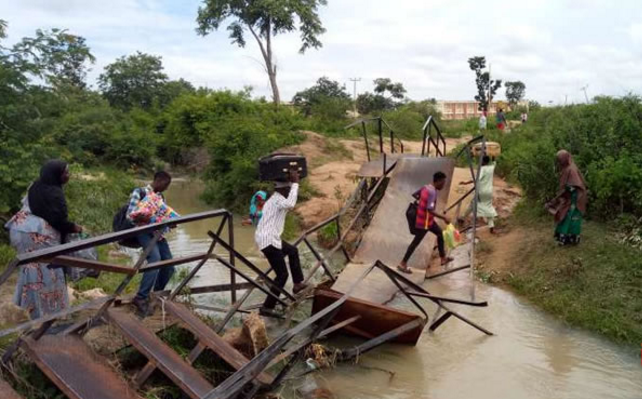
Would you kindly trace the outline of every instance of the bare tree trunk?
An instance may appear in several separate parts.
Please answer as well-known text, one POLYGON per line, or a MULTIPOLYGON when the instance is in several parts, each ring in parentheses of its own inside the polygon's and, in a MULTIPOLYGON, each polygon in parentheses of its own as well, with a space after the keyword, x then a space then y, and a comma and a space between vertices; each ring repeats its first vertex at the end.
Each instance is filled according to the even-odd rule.
POLYGON ((271 24, 268 22, 267 32, 265 32, 266 41, 265 45, 257 34, 252 26, 248 25, 250 31, 255 38, 260 48, 265 63, 266 71, 268 75, 273 95, 273 103, 278 106, 280 103, 280 95, 276 78, 277 73, 277 69, 272 60, 273 56, 271 42, 271 24))
POLYGON ((276 65, 272 65, 272 68, 268 70, 268 73, 271 87, 273 94, 273 100, 276 106, 280 104, 280 95, 277 83, 276 76, 276 65))
POLYGON ((268 69, 268 73, 273 94, 273 101, 277 107, 280 103, 280 95, 276 79, 277 69, 276 71, 276 66, 273 62, 273 58, 271 36, 271 22, 269 18, 266 31, 266 46, 268 69))

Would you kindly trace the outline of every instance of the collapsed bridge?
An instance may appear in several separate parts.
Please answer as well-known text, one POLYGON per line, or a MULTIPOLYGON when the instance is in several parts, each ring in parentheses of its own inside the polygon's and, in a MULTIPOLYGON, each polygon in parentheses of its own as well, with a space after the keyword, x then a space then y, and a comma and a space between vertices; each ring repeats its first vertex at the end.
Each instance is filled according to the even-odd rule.
MULTIPOLYGON (((2 367, 10 376, 16 352, 22 351, 68 398, 140 398, 138 391, 147 381, 157 369, 190 398, 250 398, 258 393, 275 390, 303 357, 306 349, 320 338, 340 331, 367 339, 361 345, 339 351, 339 360, 349 360, 386 342, 394 341, 415 344, 427 325, 432 332, 453 316, 486 334, 491 333, 447 307, 448 302, 481 307, 487 303, 439 297, 430 294, 421 285, 424 280, 471 267, 472 261, 432 275, 425 275, 433 251, 434 239, 430 234, 417 250, 410 265, 415 270, 411 276, 404 276, 387 266, 397 264, 411 238, 404 215, 411 193, 430 182, 435 171, 445 172, 450 186, 455 160, 445 157, 445 141, 433 119, 429 118, 424 127, 422 154, 403 153, 403 144, 381 117, 372 121, 360 121, 369 161, 360 172, 361 181, 352 198, 338 214, 303 233, 295 245, 306 245, 317 261, 308 271, 307 282, 322 271, 327 280, 315 289, 311 316, 276 336, 269 346, 252 358, 246 357, 222 338, 222 334, 239 313, 251 311, 256 306, 247 303, 253 292, 274 296, 269 288, 276 287, 280 293, 276 301, 286 308, 296 307, 306 301, 278 287, 270 276, 271 270, 262 270, 236 250, 234 243, 233 214, 223 209, 185 216, 171 221, 105 235, 17 256, 0 277, 0 284, 4 284, 19 267, 36 261, 121 274, 123 278, 120 285, 110 295, 0 331, 0 337, 14 337, 2 358, 2 367), (189 273, 170 291, 158 293, 157 298, 174 323, 193 335, 197 344, 184 359, 140 320, 128 311, 123 293, 135 275, 150 270, 182 264, 194 264, 189 273), (144 259, 167 226, 203 221, 218 221, 218 227, 209 231, 210 245, 206 252, 149 264, 144 259), (122 376, 88 345, 85 339, 88 332, 102 325, 112 326, 137 351, 147 359, 147 364, 130 380, 122 376), (75 258, 69 255, 82 249, 111 244, 143 233, 152 233, 155 237, 131 266, 75 258), (230 303, 220 310, 225 315, 213 326, 203 321, 183 299, 190 293, 210 293, 230 292, 230 303), (213 353, 235 371, 230 376, 216 384, 203 376, 192 364, 207 352, 213 353), (229 283, 195 287, 190 284, 202 267, 221 267, 230 271, 229 283), (315 248, 310 237, 320 229, 336 222, 337 241, 333 248, 325 252, 315 248), (379 157, 373 160, 366 123, 375 122, 378 127, 379 157), (389 306, 390 300, 401 292, 416 308, 416 314, 389 306), (348 264, 337 276, 330 266, 328 259, 341 250, 348 264), (435 303, 439 310, 430 324, 427 312, 415 298, 426 298, 435 303), (348 236, 361 226, 361 236, 352 255, 348 247, 348 236), (383 128, 389 129, 391 153, 384 152, 383 128), (217 254, 215 248, 222 248, 227 256, 217 254)), ((0 379, 0 398, 20 398, 7 382, 0 379)), ((449 193, 446 188, 439 194, 440 212, 446 208, 449 193)), ((469 144, 462 153, 472 160, 469 144)), ((462 203, 461 197, 450 208, 462 203)), ((472 178, 476 175, 470 162, 472 178)))

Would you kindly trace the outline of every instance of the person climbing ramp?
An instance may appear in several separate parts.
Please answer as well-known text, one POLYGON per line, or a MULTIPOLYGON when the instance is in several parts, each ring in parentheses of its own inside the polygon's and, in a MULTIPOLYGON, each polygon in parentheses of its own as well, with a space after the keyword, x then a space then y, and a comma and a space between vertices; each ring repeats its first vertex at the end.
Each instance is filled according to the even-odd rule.
POLYGON ((437 192, 444 188, 446 181, 446 175, 442 172, 436 172, 433 177, 433 183, 425 186, 413 193, 413 197, 418 200, 414 237, 397 269, 410 275, 413 271, 408 267, 407 263, 418 246, 429 231, 436 235, 439 253, 441 260, 441 265, 445 265, 454 259, 446 256, 446 254, 442 228, 435 222, 435 218, 443 220, 447 224, 451 223, 450 219, 446 216, 436 214, 437 192))

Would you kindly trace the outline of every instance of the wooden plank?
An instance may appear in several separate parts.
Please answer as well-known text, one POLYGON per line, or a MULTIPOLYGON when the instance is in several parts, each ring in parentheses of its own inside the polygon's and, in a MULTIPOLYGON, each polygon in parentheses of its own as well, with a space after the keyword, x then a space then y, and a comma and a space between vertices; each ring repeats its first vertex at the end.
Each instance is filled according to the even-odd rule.
MULTIPOLYGON (((167 301, 164 306, 167 311, 179 320, 180 324, 197 336, 200 342, 219 356, 236 370, 242 368, 249 360, 217 334, 200 319, 188 309, 184 305, 167 301)), ((262 383, 268 385, 272 383, 272 377, 265 373, 261 373, 256 378, 262 383)))
MULTIPOLYGON (((344 321, 353 317, 359 314, 360 319, 345 327, 343 331, 369 339, 376 337, 407 323, 414 320, 422 320, 421 325, 395 338, 395 342, 415 345, 421 334, 425 321, 418 315, 401 310, 351 297, 349 297, 332 321, 336 323, 344 321)), ((314 314, 325 308, 339 299, 343 294, 330 290, 318 287, 315 291, 312 312, 314 314)))
POLYGON ((22 398, 7 382, 0 378, 0 399, 22 399, 22 398))
POLYGON ((107 316, 112 323, 118 328, 123 336, 139 351, 151 361, 155 362, 157 367, 189 396, 194 399, 199 399, 205 395, 213 389, 212 385, 206 380, 174 351, 155 335, 143 326, 141 322, 134 318, 133 316, 122 311, 111 308, 107 310, 107 316))
POLYGON ((127 383, 108 366, 108 362, 96 354, 78 336, 62 336, 46 335, 36 341, 29 337, 24 338, 22 345, 29 356, 54 384, 71 399, 140 399, 135 391, 129 387, 127 383))

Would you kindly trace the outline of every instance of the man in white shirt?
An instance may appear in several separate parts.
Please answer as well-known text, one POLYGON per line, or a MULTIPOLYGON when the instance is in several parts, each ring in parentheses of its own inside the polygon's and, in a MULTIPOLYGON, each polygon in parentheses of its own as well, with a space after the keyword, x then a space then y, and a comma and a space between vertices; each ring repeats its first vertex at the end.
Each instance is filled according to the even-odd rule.
MULTIPOLYGON (((303 282, 304 278, 302 273, 298 251, 296 247, 281 240, 288 211, 295 207, 297 200, 299 184, 298 172, 293 170, 290 174, 290 182, 275 182, 275 193, 268 199, 263 208, 263 213, 255 234, 255 240, 259 248, 263 253, 276 274, 275 282, 279 287, 284 287, 288 277, 288 272, 285 260, 287 255, 294 285, 293 290, 295 294, 307 287, 303 282)), ((260 310, 260 314, 265 316, 278 317, 273 310, 277 302, 275 298, 268 296, 260 310)), ((273 287, 271 290, 274 295, 278 297, 280 292, 273 287)))

